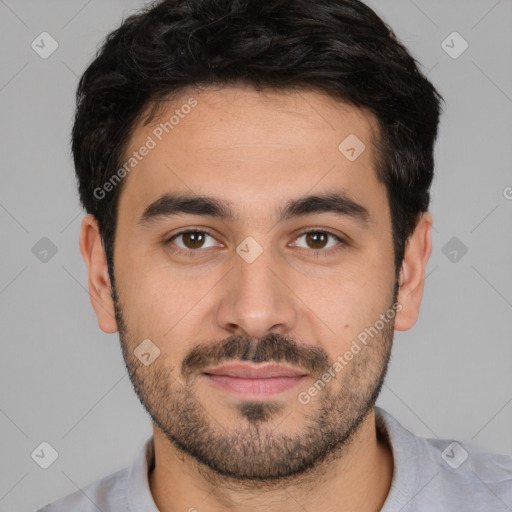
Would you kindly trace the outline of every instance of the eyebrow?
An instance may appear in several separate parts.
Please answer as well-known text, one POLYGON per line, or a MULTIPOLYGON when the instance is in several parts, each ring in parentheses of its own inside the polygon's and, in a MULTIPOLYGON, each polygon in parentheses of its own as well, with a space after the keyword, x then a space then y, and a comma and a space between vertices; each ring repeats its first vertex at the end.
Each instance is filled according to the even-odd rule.
MULTIPOLYGON (((165 193, 145 208, 137 224, 144 226, 161 219, 183 214, 190 214, 210 217, 228 221, 233 221, 240 219, 228 201, 209 196, 177 193, 165 193)), ((331 213, 344 217, 350 218, 365 226, 370 223, 370 215, 368 210, 362 205, 356 202, 344 191, 335 191, 326 193, 311 195, 290 200, 282 207, 278 209, 278 222, 306 215, 320 213, 331 213)))

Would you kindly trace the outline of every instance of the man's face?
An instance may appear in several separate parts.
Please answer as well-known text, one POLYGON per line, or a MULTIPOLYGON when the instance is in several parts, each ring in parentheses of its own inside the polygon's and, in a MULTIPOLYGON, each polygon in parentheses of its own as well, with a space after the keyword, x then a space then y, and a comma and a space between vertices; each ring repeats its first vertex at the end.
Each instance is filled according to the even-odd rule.
MULTIPOLYGON (((394 304, 394 265, 391 221, 386 189, 376 178, 373 142, 377 125, 370 113, 339 103, 317 92, 268 92, 263 95, 251 89, 226 88, 185 95, 183 101, 174 101, 154 124, 136 127, 125 158, 145 145, 153 146, 128 174, 120 197, 114 255, 116 315, 125 361, 135 390, 157 426, 174 446, 221 474, 239 478, 264 479, 301 473, 347 442, 374 403, 386 369, 393 333, 392 314, 381 320, 394 304), (297 377, 284 376, 257 380, 207 374, 218 366, 245 361, 253 368, 278 363, 299 373, 297 377), (212 208, 169 213, 169 203, 160 199, 166 194, 198 195, 227 203, 234 217, 218 217, 212 208), (343 194, 355 204, 309 202, 301 208, 284 210, 289 202, 330 194, 343 194), (147 366, 133 352, 147 338, 160 350, 159 356, 147 366), (168 134, 159 126, 179 111, 168 134), (182 108, 191 96, 198 102, 193 108, 182 108), (335 378, 318 383, 325 371, 335 378), (200 233, 182 234, 189 229, 200 233)), ((152 360, 156 352, 145 342, 145 360, 152 360)))

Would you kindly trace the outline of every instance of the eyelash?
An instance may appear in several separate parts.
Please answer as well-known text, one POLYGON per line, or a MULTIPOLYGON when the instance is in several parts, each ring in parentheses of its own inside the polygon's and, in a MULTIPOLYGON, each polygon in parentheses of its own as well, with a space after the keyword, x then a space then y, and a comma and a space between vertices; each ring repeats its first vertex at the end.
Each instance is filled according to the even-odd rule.
MULTIPOLYGON (((323 256, 330 256, 345 248, 349 244, 346 240, 339 236, 325 229, 312 229, 301 233, 295 238, 297 239, 305 235, 313 233, 316 234, 326 234, 334 238, 340 244, 327 250, 319 249, 310 249, 310 250, 315 258, 323 256)), ((175 239, 182 235, 190 233, 198 233, 205 234, 213 238, 216 238, 205 230, 189 229, 178 232, 171 237, 165 240, 164 244, 169 245, 175 239)), ((205 252, 201 248, 194 250, 184 250, 180 248, 172 248, 171 251, 186 256, 195 257, 202 256, 201 252, 205 252)))

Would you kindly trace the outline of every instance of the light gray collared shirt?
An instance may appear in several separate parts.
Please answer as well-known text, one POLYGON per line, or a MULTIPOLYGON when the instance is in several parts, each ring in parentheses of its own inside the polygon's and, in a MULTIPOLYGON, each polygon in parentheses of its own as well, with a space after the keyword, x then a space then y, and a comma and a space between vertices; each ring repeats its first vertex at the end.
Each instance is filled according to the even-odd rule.
MULTIPOLYGON (((381 408, 375 407, 377 429, 387 438, 393 452, 394 468, 391 488, 381 512, 512 512, 512 456, 488 454, 472 446, 450 440, 426 439, 414 435, 399 424, 395 418, 381 408)), ((35 512, 132 512, 159 512, 152 498, 148 480, 148 472, 152 469, 154 462, 153 435, 140 448, 131 466, 91 483, 84 488, 39 509, 35 512)), ((191 507, 200 508, 200 503, 191 503, 191 507)))

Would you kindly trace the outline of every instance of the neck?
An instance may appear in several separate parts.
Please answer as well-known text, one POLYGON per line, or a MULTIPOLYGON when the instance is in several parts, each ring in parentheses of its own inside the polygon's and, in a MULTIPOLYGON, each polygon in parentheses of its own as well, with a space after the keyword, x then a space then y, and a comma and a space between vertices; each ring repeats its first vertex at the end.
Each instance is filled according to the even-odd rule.
POLYGON ((161 512, 221 512, 228 512, 242 510, 249 512, 262 512, 278 506, 290 512, 302 512, 307 509, 319 512, 346 512, 353 509, 362 512, 378 512, 382 507, 390 488, 393 471, 393 461, 391 449, 376 429, 374 408, 365 418, 351 440, 350 444, 342 447, 338 452, 332 453, 321 463, 304 474, 285 479, 268 482, 242 482, 218 475, 180 451, 172 445, 160 429, 154 424, 155 467, 148 477, 153 500, 161 512))

